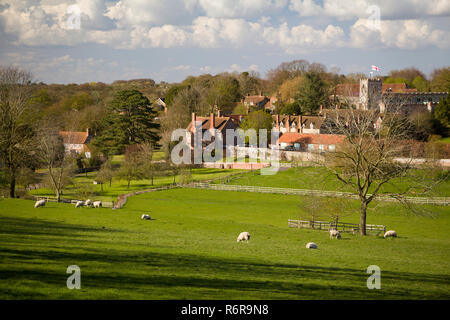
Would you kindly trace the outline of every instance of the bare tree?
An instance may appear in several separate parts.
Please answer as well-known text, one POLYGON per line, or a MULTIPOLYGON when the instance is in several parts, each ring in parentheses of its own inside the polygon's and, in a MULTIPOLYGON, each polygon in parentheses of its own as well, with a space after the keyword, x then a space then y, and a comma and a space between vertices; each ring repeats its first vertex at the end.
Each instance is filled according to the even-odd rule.
POLYGON ((74 173, 74 155, 66 151, 64 146, 63 139, 59 134, 59 132, 57 128, 42 122, 37 138, 36 149, 36 154, 41 163, 47 170, 47 180, 54 192, 58 202, 60 201, 62 192, 65 186, 71 182, 71 178, 74 173))
POLYGON ((19 169, 28 165, 32 158, 33 146, 32 140, 34 132, 29 120, 31 109, 28 101, 32 93, 32 75, 28 72, 15 67, 10 67, 0 66, 0 161, 5 170, 8 177, 10 197, 15 197, 15 191, 17 175, 19 169))
MULTIPOLYGON (((398 184, 397 178, 407 178, 410 174, 414 175, 414 165, 412 157, 404 158, 401 162, 397 159, 401 153, 405 154, 405 146, 403 142, 409 139, 411 124, 406 116, 400 112, 404 103, 396 96, 383 96, 384 111, 389 109, 389 113, 380 113, 379 108, 373 106, 367 110, 342 109, 328 112, 326 122, 328 132, 345 136, 344 143, 336 147, 335 152, 329 152, 323 157, 317 158, 339 181, 353 189, 360 199, 360 235, 366 235, 366 227, 367 209, 370 203, 375 200, 383 186, 389 184, 394 185, 398 184), (381 118, 382 124, 377 126, 381 118)), ((405 196, 409 187, 399 192, 389 194, 406 204, 405 196)))

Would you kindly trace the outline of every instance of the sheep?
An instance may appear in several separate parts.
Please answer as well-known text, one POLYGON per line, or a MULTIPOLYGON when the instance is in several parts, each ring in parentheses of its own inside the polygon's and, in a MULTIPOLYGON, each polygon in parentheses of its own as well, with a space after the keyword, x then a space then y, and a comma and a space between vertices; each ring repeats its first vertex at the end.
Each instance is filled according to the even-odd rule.
POLYGON ((334 238, 337 239, 341 239, 341 235, 339 231, 335 229, 332 229, 329 231, 330 235, 330 239, 334 238))
POLYGON ((92 201, 89 199, 85 201, 85 206, 91 206, 92 205, 92 201))
POLYGON ((306 244, 306 248, 313 249, 318 249, 317 243, 316 245, 314 242, 310 242, 306 244))
POLYGON ((40 200, 36 201, 36 202, 34 206, 34 208, 37 208, 43 206, 41 207, 45 206, 46 200, 40 200))
POLYGON ((244 241, 245 239, 248 243, 250 239, 250 234, 247 232, 242 232, 242 234, 241 232, 237 238, 237 242, 244 241))
POLYGON ((384 235, 384 238, 391 237, 397 237, 397 235, 396 231, 392 230, 387 231, 384 235))
POLYGON ((141 217, 142 220, 151 220, 151 219, 150 215, 146 214, 143 214, 141 217))
POLYGON ((96 208, 102 207, 102 202, 100 201, 94 201, 93 203, 93 207, 96 208))
POLYGON ((75 208, 81 207, 85 205, 86 204, 82 201, 77 201, 75 205, 75 208))

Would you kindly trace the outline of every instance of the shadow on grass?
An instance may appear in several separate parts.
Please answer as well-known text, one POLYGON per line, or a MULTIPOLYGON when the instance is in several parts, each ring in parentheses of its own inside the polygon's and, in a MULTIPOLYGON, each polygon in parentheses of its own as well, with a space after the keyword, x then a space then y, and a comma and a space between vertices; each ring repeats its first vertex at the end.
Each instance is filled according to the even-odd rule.
MULTIPOLYGON (((260 299, 298 299, 302 298, 313 299, 421 299, 425 298, 442 299, 449 299, 450 277, 446 274, 428 274, 405 272, 382 271, 383 290, 368 290, 366 286, 367 275, 366 270, 351 268, 314 266, 294 264, 272 263, 258 260, 217 257, 195 254, 155 252, 149 247, 133 247, 128 250, 106 249, 99 249, 99 245, 105 246, 100 240, 69 248, 53 248, 55 240, 38 237, 39 246, 30 248, 31 244, 27 241, 26 246, 15 246, 7 241, 0 244, 0 279, 0 296, 8 298, 56 298, 55 292, 65 287, 67 265, 78 264, 82 271, 83 288, 95 290, 107 290, 111 289, 159 299, 152 295, 152 289, 164 290, 175 298, 189 297, 190 293, 198 295, 203 294, 205 299, 223 298, 242 299, 249 297, 260 299), (12 293, 11 288, 20 283, 42 284, 51 288, 43 296, 39 294, 34 295, 30 284, 23 292, 23 297, 18 293, 12 293), (410 287, 411 283, 423 283, 423 291, 410 287), (240 292, 240 296, 235 296, 235 292, 240 292)), ((51 234, 64 237, 76 237, 78 232, 91 233, 94 239, 102 229, 32 219, 0 218, 0 235, 46 235, 51 234)))

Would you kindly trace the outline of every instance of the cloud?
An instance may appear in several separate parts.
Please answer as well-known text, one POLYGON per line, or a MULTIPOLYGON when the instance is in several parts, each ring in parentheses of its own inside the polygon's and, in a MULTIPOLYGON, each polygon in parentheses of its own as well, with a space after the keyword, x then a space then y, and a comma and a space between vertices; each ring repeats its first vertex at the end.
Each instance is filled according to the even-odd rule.
POLYGON ((397 48, 411 50, 430 46, 434 46, 443 49, 450 49, 450 31, 437 29, 433 29, 430 23, 422 20, 387 20, 381 21, 379 30, 370 27, 371 22, 366 19, 359 19, 350 29, 350 43, 353 47, 360 48, 369 48, 384 47, 397 48))
POLYGON ((254 17, 258 17, 267 12, 278 11, 287 5, 287 0, 213 0, 215 1, 207 0, 198 0, 198 5, 204 12, 207 16, 215 18, 233 18, 254 17))
POLYGON ((309 0, 290 0, 289 9, 297 13, 301 16, 324 16, 335 17, 340 19, 367 18, 374 12, 370 9, 374 7, 379 9, 381 19, 395 20, 423 18, 429 16, 450 16, 450 1, 446 0, 430 0, 426 1, 420 0, 398 0, 394 1, 390 0, 324 0, 321 6, 317 1, 309 0))

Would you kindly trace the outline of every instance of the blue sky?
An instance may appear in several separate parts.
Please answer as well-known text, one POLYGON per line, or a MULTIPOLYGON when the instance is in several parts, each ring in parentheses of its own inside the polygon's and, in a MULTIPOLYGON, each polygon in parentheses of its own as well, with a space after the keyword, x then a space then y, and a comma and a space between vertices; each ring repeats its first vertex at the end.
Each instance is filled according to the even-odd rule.
POLYGON ((40 1, 0 0, 0 63, 18 65, 33 72, 36 79, 48 83, 80 83, 94 81, 111 82, 118 79, 151 78, 157 81, 175 82, 183 80, 186 76, 229 71, 258 71, 262 76, 282 62, 301 59, 325 64, 328 68, 337 67, 341 73, 369 72, 372 64, 379 66, 383 75, 390 70, 414 66, 428 74, 435 68, 450 65, 450 0, 396 0, 163 0, 87 0, 67 1, 45 0, 40 1))

